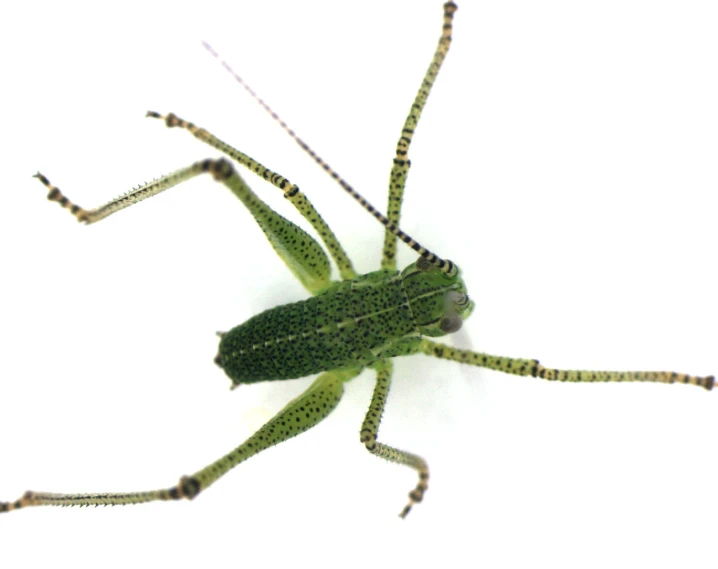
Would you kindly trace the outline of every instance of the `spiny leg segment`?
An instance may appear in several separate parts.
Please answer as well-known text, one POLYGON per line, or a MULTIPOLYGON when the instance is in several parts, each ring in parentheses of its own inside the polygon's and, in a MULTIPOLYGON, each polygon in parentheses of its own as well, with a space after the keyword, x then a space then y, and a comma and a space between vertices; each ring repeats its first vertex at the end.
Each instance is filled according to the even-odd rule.
POLYGON ((206 467, 191 475, 182 477, 177 485, 169 488, 139 492, 83 494, 64 494, 28 491, 19 499, 13 502, 0 502, 0 513, 32 506, 86 506, 135 504, 153 501, 177 500, 183 498, 192 499, 237 465, 264 450, 293 437, 311 428, 328 416, 338 403, 343 393, 343 383, 350 380, 360 373, 361 369, 328 372, 321 374, 308 389, 288 404, 283 409, 242 444, 232 451, 206 467))
POLYGON ((319 294, 329 286, 330 268, 329 261, 322 247, 309 235, 295 224, 275 212, 254 193, 239 175, 229 161, 224 159, 213 160, 208 158, 153 181, 121 196, 95 209, 87 210, 73 203, 40 172, 35 175, 48 189, 48 199, 59 203, 70 211, 81 223, 95 223, 119 211, 203 173, 210 173, 216 181, 221 182, 239 198, 251 213, 280 258, 284 261, 295 276, 311 294, 319 294))
POLYGON ((709 390, 713 388, 715 381, 714 376, 694 376, 681 373, 666 371, 603 371, 581 370, 563 370, 545 367, 536 360, 504 357, 455 348, 451 346, 423 339, 418 350, 427 355, 520 376, 528 376, 555 381, 580 382, 640 382, 679 383, 699 386, 709 390))

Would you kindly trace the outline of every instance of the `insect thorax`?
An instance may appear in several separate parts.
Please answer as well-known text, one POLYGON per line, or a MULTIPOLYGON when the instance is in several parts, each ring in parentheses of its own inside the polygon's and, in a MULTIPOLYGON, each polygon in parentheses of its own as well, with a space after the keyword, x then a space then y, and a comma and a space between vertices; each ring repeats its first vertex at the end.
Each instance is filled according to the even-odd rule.
POLYGON ((459 273, 452 278, 423 262, 409 264, 403 271, 377 271, 349 280, 334 283, 324 293, 302 301, 272 308, 257 315, 223 335, 216 360, 235 384, 260 381, 298 378, 328 370, 365 367, 379 359, 416 353, 421 336, 441 336, 456 330, 469 314, 473 305, 465 295, 465 287, 459 273))

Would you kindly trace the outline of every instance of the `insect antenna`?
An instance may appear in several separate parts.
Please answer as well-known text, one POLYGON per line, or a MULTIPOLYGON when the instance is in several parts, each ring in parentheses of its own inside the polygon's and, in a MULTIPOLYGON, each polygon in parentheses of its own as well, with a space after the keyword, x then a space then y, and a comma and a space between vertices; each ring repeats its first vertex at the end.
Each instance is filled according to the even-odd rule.
POLYGON ((315 162, 319 165, 349 194, 365 209, 377 219, 385 228, 410 247, 430 263, 440 269, 449 276, 455 276, 457 269, 453 262, 441 258, 427 249, 389 220, 360 194, 301 138, 293 130, 233 69, 207 42, 202 42, 205 49, 216 58, 221 65, 279 125, 315 162))

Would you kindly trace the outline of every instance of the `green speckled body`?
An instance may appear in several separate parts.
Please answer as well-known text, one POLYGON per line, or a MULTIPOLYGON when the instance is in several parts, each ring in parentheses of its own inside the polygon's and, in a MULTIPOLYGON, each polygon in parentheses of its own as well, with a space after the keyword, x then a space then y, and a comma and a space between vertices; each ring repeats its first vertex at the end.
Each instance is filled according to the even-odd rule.
MULTIPOLYGON (((457 348, 427 339, 456 332, 474 309, 456 264, 429 251, 400 229, 400 212, 410 164, 408 153, 423 107, 450 46, 455 3, 449 0, 444 5, 441 33, 435 52, 403 126, 391 169, 386 216, 382 215, 309 147, 225 62, 221 63, 300 146, 386 229, 380 271, 358 277, 342 245, 305 195, 292 182, 201 128, 170 113, 166 115, 150 111, 147 116, 164 120, 168 127, 181 127, 281 190, 321 238, 343 280, 332 283, 329 259, 322 245, 300 227, 278 214, 251 190, 228 159, 205 159, 141 186, 97 208, 87 210, 73 203, 41 173, 35 175, 48 191, 47 198, 68 209, 81 223, 94 223, 125 208, 197 176, 208 174, 235 194, 253 216, 275 251, 313 298, 267 310, 223 335, 216 360, 236 385, 267 380, 291 379, 321 373, 303 393, 299 394, 241 444, 190 476, 182 476, 176 485, 147 491, 67 494, 29 491, 13 502, 0 502, 0 514, 32 506, 77 506, 134 504, 155 501, 192 499, 242 462, 319 424, 336 408, 344 392, 344 384, 356 377, 369 365, 375 373, 376 381, 369 407, 359 432, 359 440, 370 454, 414 470, 418 477, 400 514, 403 519, 423 499, 429 483, 429 465, 421 456, 386 444, 378 435, 391 384, 394 357, 416 353, 520 376, 572 382, 617 382, 636 381, 691 384, 713 389, 715 376, 696 376, 668 371, 601 371, 546 368, 537 360, 498 356, 457 348), (420 256, 400 273, 396 269, 397 237, 420 256)), ((441 195, 436 201, 448 204, 446 215, 430 217, 431 222, 442 228, 452 221, 450 206, 461 200, 441 195)), ((309 507, 322 497, 322 491, 304 497, 309 507)), ((238 248, 245 269, 253 266, 244 257, 245 244, 238 248)), ((374 527, 368 526, 365 541, 377 533, 374 527)), ((456 164, 438 161, 440 168, 456 168, 456 164)), ((395 56, 399 61, 407 55, 400 50, 395 56)), ((359 485, 352 483, 346 486, 352 491, 359 485)))
POLYGON ((417 267, 417 263, 412 263, 403 272, 383 270, 332 284, 324 293, 306 300, 266 310, 225 334, 220 343, 218 361, 235 384, 270 380, 291 379, 331 370, 362 368, 380 359, 416 353, 422 336, 444 335, 436 326, 447 310, 446 293, 451 290, 463 293, 465 289, 460 276, 449 277, 437 270, 417 267))

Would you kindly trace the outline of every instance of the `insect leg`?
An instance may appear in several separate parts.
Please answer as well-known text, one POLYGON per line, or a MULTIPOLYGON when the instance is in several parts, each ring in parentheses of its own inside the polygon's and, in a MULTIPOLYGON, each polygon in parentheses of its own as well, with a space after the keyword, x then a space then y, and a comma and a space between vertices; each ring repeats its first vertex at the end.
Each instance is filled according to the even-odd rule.
POLYGON ((427 355, 495 370, 514 375, 535 377, 550 380, 577 382, 620 382, 635 381, 669 383, 680 383, 701 386, 708 390, 712 389, 715 380, 714 376, 694 376, 681 373, 665 371, 603 371, 581 370, 563 370, 545 367, 536 360, 495 356, 483 353, 460 349, 423 339, 419 347, 419 351, 427 355))
POLYGON ((192 475, 182 477, 177 485, 170 488, 140 492, 84 494, 63 494, 28 491, 19 499, 14 502, 0 502, 0 513, 31 506, 53 505, 59 506, 123 505, 162 500, 192 499, 237 465, 264 450, 304 432, 322 421, 337 405, 343 393, 343 383, 357 376, 362 369, 326 372, 320 375, 307 390, 289 403, 276 415, 242 444, 218 460, 192 475))
POLYGON ((390 385, 393 366, 391 360, 381 360, 374 365, 377 374, 376 385, 372 397, 371 402, 360 432, 360 440, 365 446, 369 452, 388 461, 409 466, 418 472, 419 480, 416 486, 409 494, 409 502, 399 514, 401 518, 405 518, 415 503, 421 502, 428 487, 429 472, 427 463, 424 459, 416 455, 389 446, 377 441, 379 426, 383 414, 390 385))
POLYGON ((208 173, 231 190, 244 204, 249 210, 276 252, 296 277, 311 294, 318 294, 330 285, 330 265, 326 254, 319 243, 299 227, 274 211, 252 191, 238 174, 230 162, 224 159, 213 160, 208 158, 153 181, 117 198, 98 208, 87 210, 73 203, 43 175, 39 173, 35 176, 47 187, 49 200, 56 201, 69 210, 80 222, 93 223, 134 204, 157 194, 198 175, 208 173))
MULTIPOLYGON (((390 175, 387 211, 387 219, 398 227, 404 190, 410 166, 408 155, 409 148, 422 111, 437 76, 450 47, 453 17, 457 7, 453 2, 447 2, 444 6, 444 11, 442 32, 435 52, 403 126, 396 148, 396 153, 390 175)), ((381 268, 387 270, 396 270, 396 235, 388 230, 385 233, 385 238, 382 257, 381 268)))
POLYGON ((217 138, 206 130, 180 118, 172 113, 165 116, 149 110, 146 116, 163 120, 168 128, 179 127, 185 129, 203 142, 219 150, 263 179, 283 191, 284 197, 290 201, 305 219, 309 222, 319 235, 337 265, 342 280, 349 280, 357 276, 347 255, 334 234, 312 204, 298 187, 282 176, 274 172, 247 155, 217 138))

